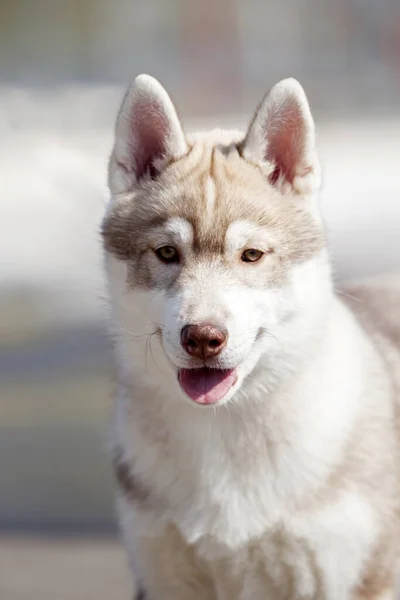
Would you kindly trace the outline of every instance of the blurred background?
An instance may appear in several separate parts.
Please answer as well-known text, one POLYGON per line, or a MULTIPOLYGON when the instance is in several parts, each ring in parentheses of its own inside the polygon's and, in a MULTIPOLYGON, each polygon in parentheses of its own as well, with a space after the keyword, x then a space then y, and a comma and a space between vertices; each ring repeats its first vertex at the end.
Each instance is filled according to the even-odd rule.
POLYGON ((400 3, 396 0, 151 0, 0 0, 0 531, 0 595, 1 599, 128 598, 129 580, 123 555, 116 541, 111 476, 106 451, 113 388, 107 343, 103 331, 103 289, 99 225, 107 197, 106 170, 116 112, 128 81, 140 71, 158 77, 176 101, 186 127, 244 126, 263 93, 281 77, 297 76, 307 90, 317 122, 319 147, 324 169, 323 209, 327 224, 337 280, 400 268, 400 178, 398 174, 400 127, 400 3))

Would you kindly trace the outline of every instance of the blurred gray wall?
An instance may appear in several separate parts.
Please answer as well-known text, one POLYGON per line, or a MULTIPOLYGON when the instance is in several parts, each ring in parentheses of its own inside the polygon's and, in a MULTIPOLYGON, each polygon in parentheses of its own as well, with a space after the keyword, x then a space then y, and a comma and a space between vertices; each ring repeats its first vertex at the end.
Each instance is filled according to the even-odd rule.
POLYGON ((146 71, 166 81, 172 91, 178 93, 184 110, 197 116, 206 112, 240 112, 251 95, 256 95, 278 78, 293 75, 302 79, 312 97, 314 108, 323 111, 375 110, 379 107, 396 108, 398 104, 400 77, 400 3, 396 0, 280 0, 152 0, 146 1, 126 0, 3 0, 0 4, 0 72, 2 80, 40 86, 69 81, 80 82, 125 83, 135 74, 146 71))

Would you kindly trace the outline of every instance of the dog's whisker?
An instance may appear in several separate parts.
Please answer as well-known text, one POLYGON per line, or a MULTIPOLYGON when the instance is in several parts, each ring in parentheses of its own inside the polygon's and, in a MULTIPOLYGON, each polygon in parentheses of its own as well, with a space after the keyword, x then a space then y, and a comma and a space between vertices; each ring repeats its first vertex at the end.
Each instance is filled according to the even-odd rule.
POLYGON ((122 332, 127 334, 134 338, 139 338, 155 334, 156 333, 161 333, 162 331, 162 327, 155 323, 151 324, 154 326, 155 324, 156 328, 156 329, 150 332, 137 333, 129 331, 129 330, 121 326, 119 326, 119 328, 122 332))
POLYGON ((336 288, 335 286, 334 290, 337 294, 344 297, 359 303, 362 303, 362 300, 356 296, 345 291, 339 288, 336 288))
POLYGON ((165 373, 156 362, 155 358, 151 344, 154 336, 155 335, 160 332, 157 330, 155 330, 149 337, 149 348, 152 359, 156 367, 161 373, 165 375, 165 373))

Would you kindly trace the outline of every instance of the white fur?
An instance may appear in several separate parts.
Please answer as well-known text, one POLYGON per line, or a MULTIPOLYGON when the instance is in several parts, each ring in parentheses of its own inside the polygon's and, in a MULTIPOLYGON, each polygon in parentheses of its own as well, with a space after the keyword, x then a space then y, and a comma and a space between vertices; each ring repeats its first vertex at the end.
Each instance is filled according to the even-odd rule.
MULTIPOLYGON (((230 224, 227 230, 226 239, 227 247, 232 254, 237 251, 246 248, 252 248, 259 249, 265 252, 268 252, 269 247, 264 247, 265 241, 265 231, 260 227, 249 221, 241 220, 230 224)), ((271 237, 271 242, 274 240, 271 237)))
MULTIPOLYGON (((185 247, 189 247, 193 240, 193 229, 190 223, 185 219, 177 217, 173 217, 167 222, 164 227, 164 231, 165 231, 175 237, 180 245, 185 247)), ((165 239, 165 243, 169 242, 165 239)))

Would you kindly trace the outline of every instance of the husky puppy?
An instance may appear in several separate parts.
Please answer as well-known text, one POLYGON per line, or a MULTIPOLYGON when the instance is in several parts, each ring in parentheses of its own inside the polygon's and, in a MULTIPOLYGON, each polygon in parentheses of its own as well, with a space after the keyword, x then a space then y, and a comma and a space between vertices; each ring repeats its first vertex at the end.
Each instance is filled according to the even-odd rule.
POLYGON ((246 133, 219 130, 186 136, 167 92, 155 79, 143 74, 132 82, 118 115, 109 172, 110 201, 102 226, 118 384, 113 443, 120 523, 138 589, 137 599, 155 600, 393 600, 399 545, 400 459, 398 406, 400 393, 400 282, 385 278, 355 287, 345 303, 334 291, 324 229, 319 210, 320 168, 316 152, 314 124, 304 90, 293 78, 279 82, 260 103, 246 133))

